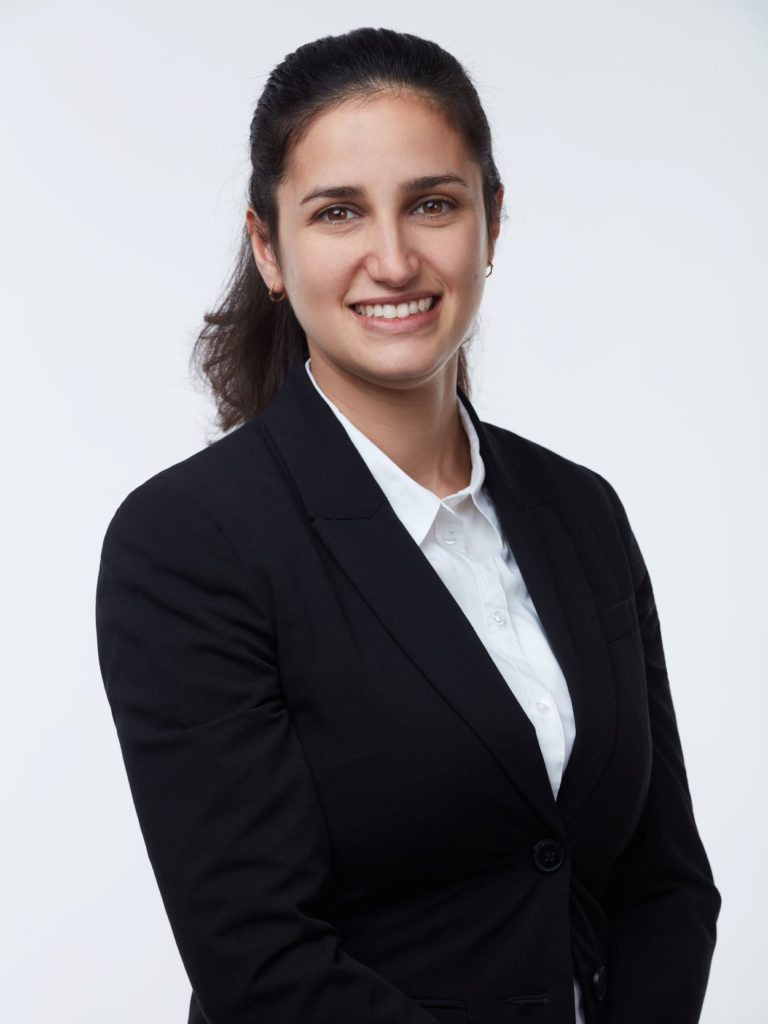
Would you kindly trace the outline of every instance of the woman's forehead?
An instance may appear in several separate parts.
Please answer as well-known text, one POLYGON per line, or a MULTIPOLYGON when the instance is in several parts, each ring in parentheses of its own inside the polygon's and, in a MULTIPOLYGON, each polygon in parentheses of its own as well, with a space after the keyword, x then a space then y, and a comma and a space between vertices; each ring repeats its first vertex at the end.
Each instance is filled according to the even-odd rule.
POLYGON ((317 115, 291 153, 281 189, 287 197, 298 202, 309 189, 355 186, 365 188, 386 184, 397 186, 415 178, 453 174, 467 181, 472 190, 479 185, 479 170, 462 136, 435 105, 414 94, 389 92, 369 97, 346 100, 317 115))

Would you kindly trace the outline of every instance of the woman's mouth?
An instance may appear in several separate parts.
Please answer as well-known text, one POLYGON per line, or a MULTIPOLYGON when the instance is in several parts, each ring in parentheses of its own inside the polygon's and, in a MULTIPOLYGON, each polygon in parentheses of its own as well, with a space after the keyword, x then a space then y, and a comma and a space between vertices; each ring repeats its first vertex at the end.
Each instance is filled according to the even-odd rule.
POLYGON ((400 320, 405 319, 429 312, 439 303, 439 296, 431 296, 412 301, 395 304, 388 303, 382 304, 355 304, 351 307, 356 314, 367 319, 400 320))
POLYGON ((417 299, 411 302, 400 302, 396 304, 387 302, 381 304, 357 303, 349 307, 352 311, 358 324, 365 330, 378 334, 403 334, 409 331, 416 331, 433 323, 437 318, 440 308, 440 295, 431 295, 421 299, 417 299))

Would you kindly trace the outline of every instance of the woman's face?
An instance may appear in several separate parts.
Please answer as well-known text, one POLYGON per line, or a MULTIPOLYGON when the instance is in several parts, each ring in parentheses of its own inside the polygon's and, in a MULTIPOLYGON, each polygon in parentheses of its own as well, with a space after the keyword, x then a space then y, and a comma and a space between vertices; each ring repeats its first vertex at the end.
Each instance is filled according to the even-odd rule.
MULTIPOLYGON (((482 297, 487 266, 492 254, 483 201, 481 172, 460 134, 426 101, 409 93, 383 93, 372 98, 348 100, 318 116, 292 154, 286 176, 277 191, 279 265, 271 246, 256 234, 252 210, 248 215, 254 254, 265 282, 276 291, 285 291, 307 336, 313 371, 319 363, 324 374, 396 388, 410 388, 444 373, 455 373, 457 351, 469 331, 482 297)), ((498 236, 498 220, 490 234, 498 236)))

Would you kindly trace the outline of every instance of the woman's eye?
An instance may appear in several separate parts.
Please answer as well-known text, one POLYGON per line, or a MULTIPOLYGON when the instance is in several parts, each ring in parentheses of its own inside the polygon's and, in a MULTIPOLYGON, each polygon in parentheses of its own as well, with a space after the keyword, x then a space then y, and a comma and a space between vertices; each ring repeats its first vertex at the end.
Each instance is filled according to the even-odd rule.
POLYGON ((417 211, 421 209, 429 216, 439 216, 445 213, 455 205, 447 200, 434 198, 425 200, 415 208, 417 211))
POLYGON ((349 208, 340 206, 334 206, 323 211, 318 215, 318 219, 327 223, 336 224, 345 224, 358 215, 354 211, 349 208))
MULTIPOLYGON (((321 211, 316 218, 320 222, 333 225, 342 225, 360 217, 360 213, 349 207, 337 205, 321 211)), ((428 217, 434 218, 442 216, 455 207, 454 203, 445 199, 433 198, 422 201, 414 210, 415 214, 422 212, 428 217)))

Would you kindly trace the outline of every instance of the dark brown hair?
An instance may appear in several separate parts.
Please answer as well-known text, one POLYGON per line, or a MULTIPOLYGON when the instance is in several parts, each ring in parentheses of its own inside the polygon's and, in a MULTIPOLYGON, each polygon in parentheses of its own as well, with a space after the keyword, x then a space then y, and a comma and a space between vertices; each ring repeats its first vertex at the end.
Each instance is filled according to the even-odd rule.
MULTIPOLYGON (((496 196, 501 180, 493 158, 490 128, 475 87, 460 61, 432 41, 387 29, 360 28, 342 35, 325 37, 299 47, 272 71, 256 106, 250 129, 251 173, 247 199, 267 229, 278 259, 278 221, 276 193, 292 151, 317 115, 351 97, 374 93, 386 89, 407 89, 434 103, 463 137, 482 172, 484 204, 489 231, 497 211, 496 196)), ((218 427, 225 432, 258 414, 280 387, 288 369, 297 358, 308 358, 307 338, 288 301, 273 303, 255 264, 248 229, 244 225, 241 245, 230 280, 217 307, 204 315, 205 324, 195 342, 191 360, 211 388, 216 403, 218 427)), ((460 348, 457 381, 468 396, 470 392, 465 350, 469 335, 460 348)))

